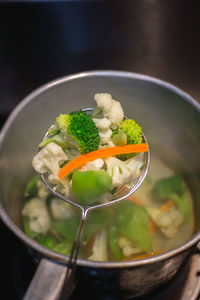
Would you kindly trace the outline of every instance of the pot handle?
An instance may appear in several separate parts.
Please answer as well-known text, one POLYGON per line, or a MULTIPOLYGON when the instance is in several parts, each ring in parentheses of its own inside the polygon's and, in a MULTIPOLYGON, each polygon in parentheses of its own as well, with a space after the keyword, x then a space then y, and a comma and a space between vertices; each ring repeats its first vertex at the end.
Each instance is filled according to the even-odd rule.
POLYGON ((43 258, 41 260, 32 280, 24 297, 23 300, 36 300, 40 299, 47 300, 55 300, 59 299, 60 294, 62 290, 63 285, 66 275, 67 271, 67 267, 56 262, 43 258))

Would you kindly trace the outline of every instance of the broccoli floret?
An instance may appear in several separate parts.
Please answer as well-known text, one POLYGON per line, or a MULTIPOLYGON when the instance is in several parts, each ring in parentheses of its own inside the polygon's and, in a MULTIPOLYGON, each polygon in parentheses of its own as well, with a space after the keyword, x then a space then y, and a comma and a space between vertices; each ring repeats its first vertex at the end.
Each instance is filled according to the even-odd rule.
POLYGON ((142 130, 141 128, 134 120, 130 119, 125 119, 120 123, 118 128, 117 130, 113 132, 113 136, 114 136, 120 132, 121 131, 122 131, 126 134, 127 138, 127 144, 137 144, 142 142, 142 130))
MULTIPOLYGON (((130 119, 125 119, 120 123, 118 128, 117 129, 113 131, 112 138, 113 143, 117 146, 119 145, 130 144, 137 144, 141 143, 143 138, 142 134, 142 130, 141 128, 134 120, 130 119)), ((125 160, 130 158, 134 156, 134 154, 122 154, 116 157, 120 158, 121 160, 125 160)))
POLYGON ((95 150, 98 149, 99 143, 100 143, 100 139, 97 127, 96 128, 95 124, 90 116, 85 113, 81 111, 76 111, 69 114, 61 114, 56 120, 58 124, 60 129, 64 134, 69 142, 69 147, 73 147, 78 148, 79 152, 83 154, 83 153, 87 153, 95 150))
POLYGON ((158 180, 154 185, 151 191, 151 195, 156 199, 162 201, 168 200, 172 200, 180 211, 187 221, 190 214, 190 208, 188 196, 187 191, 187 187, 181 175, 174 175, 174 176, 158 180))

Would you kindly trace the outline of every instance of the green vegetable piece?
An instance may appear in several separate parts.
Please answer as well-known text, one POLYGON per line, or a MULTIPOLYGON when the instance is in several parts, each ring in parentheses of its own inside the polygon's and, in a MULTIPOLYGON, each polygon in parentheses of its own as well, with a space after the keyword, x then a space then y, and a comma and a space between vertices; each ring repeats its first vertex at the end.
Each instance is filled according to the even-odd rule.
POLYGON ((42 140, 42 141, 39 145, 39 147, 43 148, 44 147, 48 144, 53 142, 60 146, 62 148, 67 148, 68 146, 68 142, 67 142, 65 137, 64 137, 63 133, 59 133, 53 136, 48 136, 42 140))
POLYGON ((82 204, 87 205, 94 203, 98 197, 100 197, 102 194, 106 192, 111 184, 112 180, 111 178, 105 170, 101 170, 97 171, 87 171, 83 172, 79 171, 75 171, 72 176, 72 191, 76 198, 78 202, 82 204))
MULTIPOLYGON (((119 125, 118 129, 114 131, 113 130, 112 140, 115 140, 115 136, 118 141, 118 135, 123 134, 121 135, 125 134, 126 136, 126 144, 137 144, 142 143, 143 138, 142 134, 142 130, 141 128, 134 120, 130 119, 124 119, 119 125)), ((122 160, 126 160, 131 158, 136 154, 121 154, 117 156, 117 157, 122 160)), ((119 140, 120 140, 120 136, 119 135, 119 140)), ((123 137, 122 140, 124 139, 123 137)))
POLYGON ((39 176, 38 174, 34 176, 27 184, 24 191, 24 196, 27 197, 33 197, 37 195, 37 193, 38 189, 36 184, 39 179, 40 179, 40 174, 39 176))
POLYGON ((56 232, 63 237, 71 241, 73 241, 76 235, 77 230, 80 222, 80 217, 73 217, 75 218, 71 218, 64 221, 52 221, 52 227, 54 230, 56 232))
POLYGON ((191 213, 189 200, 187 192, 187 187, 181 175, 178 174, 170 177, 158 180, 154 185, 151 191, 151 193, 152 197, 153 197, 159 201, 163 201, 170 200, 174 202, 176 207, 180 210, 181 213, 184 217, 185 221, 188 221, 190 214, 191 213))
POLYGON ((105 209, 97 209, 99 210, 92 211, 89 213, 86 221, 85 228, 83 236, 83 243, 86 244, 88 242, 90 235, 101 230, 101 229, 106 227, 109 226, 110 222, 110 217, 106 209, 106 212, 105 209))
POLYGON ((30 228, 29 223, 29 219, 28 217, 24 217, 23 219, 24 231, 26 235, 32 239, 35 239, 37 235, 37 233, 33 232, 30 228))
POLYGON ((115 216, 116 226, 120 233, 131 240, 143 250, 150 252, 152 251, 152 246, 150 234, 149 229, 149 221, 148 214, 145 208, 141 206, 137 205, 130 201, 123 201, 117 205, 115 209, 115 216))
MULTIPOLYGON (((108 213, 101 209, 99 209, 89 213, 86 221, 83 236, 83 244, 87 244, 88 241, 91 234, 98 231, 107 226, 110 224, 110 219, 108 213)), ((64 221, 53 221, 52 224, 53 230, 58 234, 70 241, 72 242, 75 238, 78 228, 80 221, 80 217, 73 217, 75 218, 71 218, 64 221)))
POLYGON ((141 143, 143 138, 142 134, 142 130, 141 128, 134 120, 130 119, 124 119, 119 125, 118 130, 114 132, 114 135, 118 133, 117 132, 123 131, 126 135, 127 137, 127 144, 136 144, 141 143))
POLYGON ((71 252, 72 242, 66 239, 59 243, 54 245, 55 246, 50 247, 53 251, 66 255, 70 255, 71 252))
POLYGON ((116 260, 121 260, 125 257, 124 256, 119 247, 118 242, 118 232, 116 227, 114 226, 112 226, 109 230, 109 247, 111 251, 112 254, 116 260))
POLYGON ((126 145, 127 143, 127 136, 125 132, 123 131, 118 131, 120 132, 116 132, 118 133, 114 135, 112 139, 113 143, 117 146, 126 145))
POLYGON ((100 143, 100 139, 97 127, 96 126, 91 117, 85 113, 81 111, 76 111, 69 114, 61 114, 56 120, 58 125, 61 130, 66 136, 69 142, 69 147, 73 147, 78 148, 79 152, 83 154, 83 153, 87 153, 93 151, 97 149, 100 143))
POLYGON ((36 239, 36 241, 45 247, 52 249, 53 249, 55 243, 55 239, 53 237, 47 236, 38 236, 36 239))

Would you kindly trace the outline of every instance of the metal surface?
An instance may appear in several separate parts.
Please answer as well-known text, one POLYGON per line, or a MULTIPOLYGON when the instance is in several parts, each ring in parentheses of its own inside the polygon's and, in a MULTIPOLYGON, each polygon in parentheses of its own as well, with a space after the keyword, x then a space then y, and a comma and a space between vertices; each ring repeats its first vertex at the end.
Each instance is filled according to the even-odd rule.
POLYGON ((0 153, 1 157, 0 170, 1 207, 0 212, 1 218, 16 235, 40 254, 60 262, 66 263, 68 258, 43 247, 26 236, 20 228, 21 195, 25 183, 31 172, 31 161, 42 134, 60 112, 64 112, 65 106, 69 112, 83 104, 90 107, 92 102, 91 97, 98 91, 106 91, 111 93, 115 99, 122 101, 123 105, 130 118, 133 114, 136 121, 142 120, 142 126, 150 144, 152 155, 159 154, 161 159, 168 159, 173 168, 181 170, 187 175, 194 200, 194 208, 196 224, 194 236, 183 245, 166 253, 147 259, 129 262, 95 262, 78 259, 77 264, 91 279, 91 284, 98 278, 103 283, 114 278, 120 293, 126 298, 146 293, 171 279, 175 274, 200 238, 199 227, 199 213, 200 209, 199 196, 199 176, 200 164, 199 160, 200 146, 200 107, 190 96, 170 84, 151 77, 132 73, 109 71, 97 71, 93 72, 86 72, 59 79, 46 85, 35 91, 19 104, 7 121, 0 134, 0 153), (12 164, 12 172, 10 172, 9 164, 12 164))

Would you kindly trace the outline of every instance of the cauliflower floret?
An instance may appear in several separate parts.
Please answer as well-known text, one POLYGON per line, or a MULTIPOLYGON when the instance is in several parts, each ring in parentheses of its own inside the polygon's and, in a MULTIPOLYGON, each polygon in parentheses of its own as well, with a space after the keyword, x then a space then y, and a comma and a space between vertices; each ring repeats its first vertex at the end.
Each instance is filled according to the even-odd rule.
POLYGON ((87 171, 91 170, 96 171, 100 170, 102 168, 104 164, 104 160, 100 158, 98 159, 97 159, 93 161, 87 163, 82 166, 79 170, 82 171, 87 171))
POLYGON ((43 149, 39 151, 33 159, 32 163, 33 167, 38 173, 42 174, 48 172, 49 172, 54 176, 57 181, 59 180, 57 176, 57 175, 59 171, 59 165, 61 164, 68 159, 67 155, 64 152, 61 147, 54 143, 48 143, 43 149))
POLYGON ((114 187, 127 183, 129 179, 132 174, 131 171, 126 163, 117 158, 113 157, 109 157, 105 159, 105 162, 107 167, 107 171, 110 176, 111 176, 112 180, 112 187, 114 187))
POLYGON ((125 256, 129 256, 140 253, 143 251, 138 247, 133 245, 132 240, 131 242, 128 238, 124 237, 120 237, 118 240, 118 244, 122 251, 125 256))
POLYGON ((34 232, 39 234, 40 233, 44 234, 49 230, 50 226, 50 219, 45 201, 41 199, 37 198, 32 198, 25 206, 22 211, 22 215, 25 216, 27 216, 29 219, 29 223, 30 229, 34 232))
POLYGON ((161 231, 169 238, 171 238, 175 235, 177 231, 179 226, 184 222, 184 218, 180 212, 176 209, 172 207, 166 212, 164 212, 157 208, 153 207, 148 207, 150 208, 147 208, 149 214, 153 220, 156 224, 156 225, 160 227, 161 231))
POLYGON ((36 184, 38 189, 38 196, 40 199, 44 199, 45 200, 49 194, 49 192, 45 185, 42 181, 43 180, 38 180, 36 184))
POLYGON ((100 144, 107 144, 110 140, 113 132, 112 131, 110 128, 111 124, 111 121, 106 118, 98 119, 94 118, 93 120, 97 128, 98 128, 100 140, 100 144))
POLYGON ((54 197, 51 201, 50 207, 51 213, 54 219, 60 221, 68 219, 75 216, 76 214, 74 209, 71 205, 67 203, 62 200, 55 198, 54 197))
POLYGON ((107 261, 107 233, 106 229, 103 229, 99 232, 98 232, 95 238, 94 243, 92 249, 92 254, 88 259, 95 261, 107 261))
POLYGON ((126 165, 128 166, 131 171, 133 176, 132 177, 133 180, 137 178, 139 175, 140 177, 141 170, 140 170, 143 164, 143 161, 144 153, 140 153, 135 156, 125 161, 126 165))
POLYGON ((36 171, 37 172, 41 174, 48 172, 50 173, 48 179, 52 184, 58 184, 58 189, 67 196, 68 195, 69 195, 70 188, 69 184, 69 180, 65 177, 61 180, 60 181, 57 175, 59 171, 59 167, 64 161, 68 160, 68 157, 64 152, 61 147, 56 144, 52 142, 52 143, 47 144, 43 149, 39 151, 33 159, 32 163, 33 167, 36 171))
POLYGON ((99 130, 100 144, 106 144, 110 141, 112 134, 112 130, 110 129, 106 130, 99 130))
POLYGON ((93 118, 93 120, 96 126, 99 130, 105 130, 109 129, 111 125, 111 121, 107 118, 100 118, 102 119, 93 118))
POLYGON ((112 129, 116 129, 117 128, 119 123, 124 119, 124 113, 122 108, 120 102, 113 99, 112 98, 111 94, 105 93, 98 93, 96 94, 95 94, 94 98, 96 102, 98 107, 100 107, 103 111, 103 115, 110 120, 112 129))

